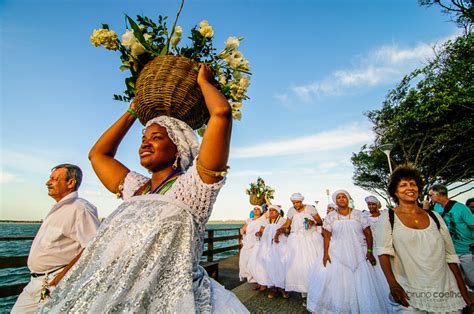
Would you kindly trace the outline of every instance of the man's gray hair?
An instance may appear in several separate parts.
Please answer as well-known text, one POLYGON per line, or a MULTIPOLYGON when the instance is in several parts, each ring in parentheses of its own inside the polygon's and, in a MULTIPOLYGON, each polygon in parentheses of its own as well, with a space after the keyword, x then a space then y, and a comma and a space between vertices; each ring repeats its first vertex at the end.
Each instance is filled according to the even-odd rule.
POLYGON ((446 186, 439 184, 435 184, 431 186, 430 190, 437 193, 442 196, 447 197, 448 195, 448 190, 446 186))
POLYGON ((82 170, 78 166, 71 164, 59 164, 51 169, 51 171, 55 171, 57 169, 64 168, 67 170, 66 175, 66 180, 74 179, 76 182, 75 187, 75 191, 77 191, 82 181, 82 175, 83 177, 82 170))

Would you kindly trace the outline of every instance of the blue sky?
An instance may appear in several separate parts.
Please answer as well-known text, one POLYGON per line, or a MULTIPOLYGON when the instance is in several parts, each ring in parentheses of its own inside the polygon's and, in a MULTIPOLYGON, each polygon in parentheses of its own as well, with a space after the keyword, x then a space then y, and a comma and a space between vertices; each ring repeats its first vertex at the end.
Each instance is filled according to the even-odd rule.
MULTIPOLYGON (((259 175, 276 190, 275 201, 286 209, 290 206, 289 195, 294 192, 302 192, 308 204, 318 200, 320 213, 324 213, 327 202, 326 190, 349 189, 358 209, 366 208, 363 199, 369 193, 353 186, 350 156, 364 144, 373 142, 373 134, 364 112, 381 107, 386 94, 406 74, 425 63, 433 53, 432 47, 458 34, 456 27, 437 7, 430 8, 420 7, 415 0, 371 1, 292 1, 186 0, 179 22, 185 38, 193 26, 206 18, 214 29, 214 46, 220 50, 229 36, 245 36, 240 49, 250 62, 253 74, 249 91, 250 99, 243 104, 242 121, 234 123, 230 165, 231 171, 215 205, 211 219, 244 219, 251 208, 245 190, 259 175)), ((112 100, 112 94, 123 92, 125 74, 119 71, 119 53, 93 47, 89 41, 92 30, 106 23, 121 36, 125 31, 124 13, 133 17, 139 13, 155 19, 158 15, 168 15, 172 22, 180 1, 69 0, 65 1, 0 0, 1 52, 0 202, 1 206, 0 219, 42 219, 53 203, 44 186, 52 166, 66 162, 78 164, 84 170, 84 181, 79 193, 96 205, 101 216, 109 215, 119 203, 115 196, 104 189, 94 174, 87 158, 88 151, 103 131, 127 109, 128 104, 112 100)), ((142 128, 137 121, 119 149, 117 157, 131 169, 147 174, 139 165, 138 148, 142 128)))

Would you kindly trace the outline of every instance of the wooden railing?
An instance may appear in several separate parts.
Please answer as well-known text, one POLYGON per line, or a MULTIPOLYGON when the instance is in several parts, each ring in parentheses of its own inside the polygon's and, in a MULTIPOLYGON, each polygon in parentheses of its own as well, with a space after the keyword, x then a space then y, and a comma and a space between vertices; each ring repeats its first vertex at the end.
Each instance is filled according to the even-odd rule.
MULTIPOLYGON (((207 230, 207 237, 203 242, 208 245, 207 250, 204 250, 203 255, 207 257, 207 263, 202 263, 210 275, 217 280, 218 268, 218 264, 214 260, 214 255, 220 253, 235 250, 240 250, 242 246, 242 238, 239 232, 239 228, 229 228, 227 229, 221 229, 207 230), (214 244, 218 242, 228 241, 229 240, 238 240, 238 244, 214 249, 214 244), (214 236, 219 233, 223 231, 231 231, 236 230, 238 234, 227 236, 214 236)), ((0 269, 9 268, 18 268, 27 266, 27 262, 28 256, 7 256, 3 257, 0 257, 0 269)), ((0 298, 12 296, 20 294, 24 287, 28 283, 22 283, 6 286, 0 286, 0 298)), ((35 237, 0 237, 0 241, 14 241, 33 240, 35 237)))

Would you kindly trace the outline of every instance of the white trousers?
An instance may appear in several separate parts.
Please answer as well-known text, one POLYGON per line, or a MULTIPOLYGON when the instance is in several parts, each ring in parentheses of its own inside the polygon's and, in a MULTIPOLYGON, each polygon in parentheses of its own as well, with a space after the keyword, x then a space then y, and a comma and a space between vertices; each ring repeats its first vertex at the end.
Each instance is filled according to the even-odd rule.
MULTIPOLYGON (((44 279, 44 275, 40 277, 30 277, 30 281, 25 287, 22 292, 19 296, 11 311, 11 314, 36 313, 41 305, 40 301, 42 288, 42 284, 44 279)), ((51 281, 57 273, 63 269, 59 269, 49 275, 49 281, 51 281)), ((50 292, 54 291, 54 286, 49 287, 50 292)))

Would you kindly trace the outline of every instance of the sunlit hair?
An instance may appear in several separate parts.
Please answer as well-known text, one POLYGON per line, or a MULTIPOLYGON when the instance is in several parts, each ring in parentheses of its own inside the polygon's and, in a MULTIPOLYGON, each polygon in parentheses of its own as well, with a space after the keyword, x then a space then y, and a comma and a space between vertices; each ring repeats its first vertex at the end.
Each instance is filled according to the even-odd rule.
POLYGON ((68 181, 73 178, 76 182, 74 189, 76 191, 77 191, 82 181, 82 171, 78 166, 71 164, 61 164, 56 166, 51 170, 52 172, 58 169, 62 168, 66 169, 66 181, 68 181))
POLYGON ((441 184, 435 184, 430 187, 431 188, 429 189, 436 193, 437 193, 442 196, 447 197, 448 195, 448 191, 447 187, 441 184))
POLYGON ((392 173, 389 179, 388 188, 388 192, 397 205, 399 202, 398 197, 394 194, 397 190, 398 185, 402 179, 406 180, 414 179, 418 188, 418 193, 422 193, 424 185, 422 177, 420 171, 416 169, 413 165, 409 164, 404 164, 397 167, 392 173))

